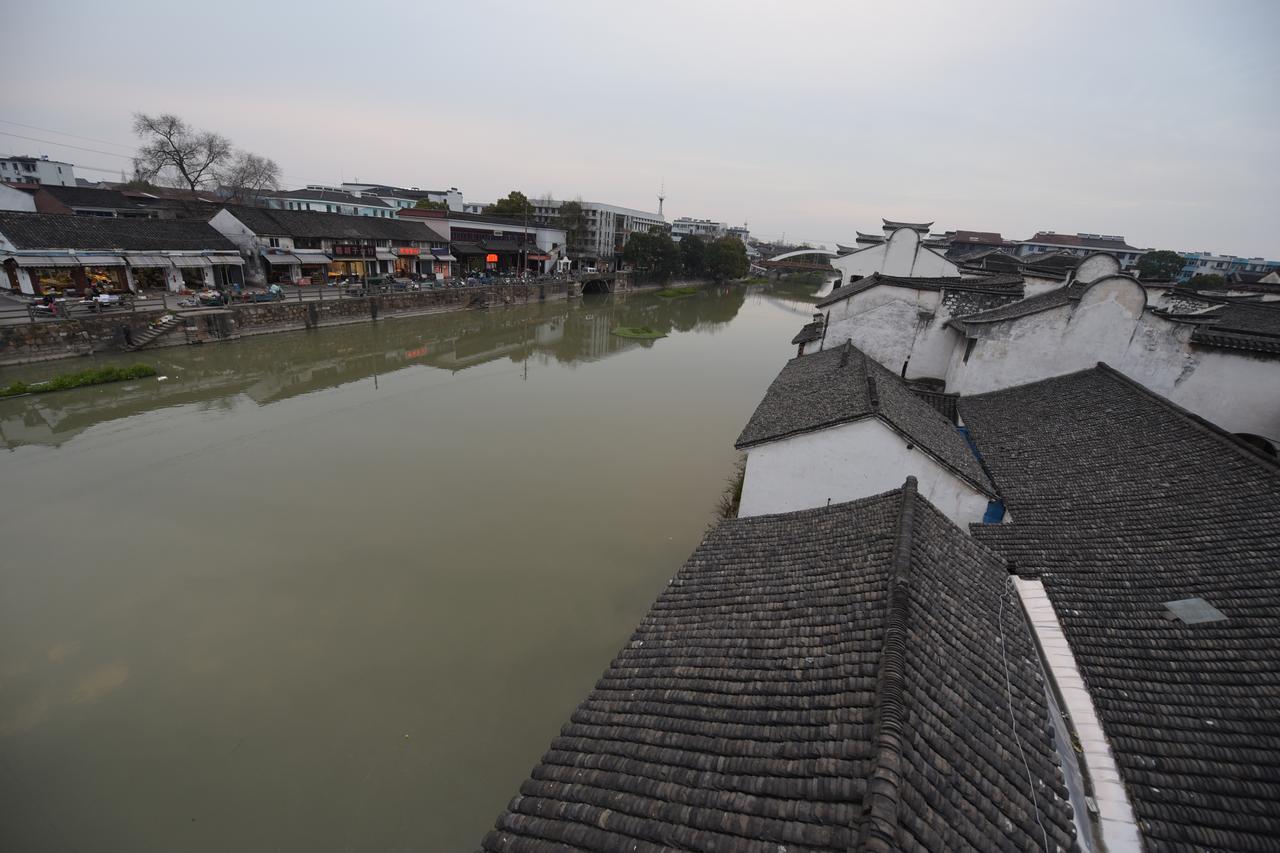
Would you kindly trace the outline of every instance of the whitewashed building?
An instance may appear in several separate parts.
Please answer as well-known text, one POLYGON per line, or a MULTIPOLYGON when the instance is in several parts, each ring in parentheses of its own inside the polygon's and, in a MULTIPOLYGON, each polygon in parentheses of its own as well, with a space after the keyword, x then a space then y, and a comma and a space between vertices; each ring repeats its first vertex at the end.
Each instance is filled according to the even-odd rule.
POLYGON ((46 154, 38 156, 14 156, 0 157, 0 182, 68 186, 73 187, 77 186, 73 164, 62 161, 50 160, 46 154))
POLYGON ((919 492, 960 527, 982 520, 998 494, 955 425, 874 360, 847 343, 843 346, 790 360, 771 385, 735 445, 747 455, 739 517, 820 507, 883 493, 908 474, 919 479, 919 492))
POLYGON ((923 244, 933 223, 906 223, 883 220, 884 241, 864 243, 859 234, 859 248, 831 260, 831 264, 840 275, 842 284, 848 284, 875 273, 893 276, 910 277, 916 276, 923 277, 961 276, 960 267, 937 249, 923 244))

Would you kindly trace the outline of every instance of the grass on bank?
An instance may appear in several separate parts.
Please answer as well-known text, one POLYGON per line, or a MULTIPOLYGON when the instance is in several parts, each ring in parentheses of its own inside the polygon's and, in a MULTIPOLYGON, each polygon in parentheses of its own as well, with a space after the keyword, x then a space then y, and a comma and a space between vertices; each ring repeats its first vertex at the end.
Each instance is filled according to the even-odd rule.
POLYGON ((142 378, 156 375, 156 369, 146 364, 136 364, 128 367, 107 367, 60 375, 44 382, 28 383, 17 380, 6 387, 0 388, 0 398, 30 393, 43 393, 142 378))
POLYGON ((716 513, 718 519, 732 519, 737 517, 740 506, 745 479, 746 455, 740 455, 728 480, 717 504, 716 513))
POLYGON ((698 288, 690 286, 683 286, 674 288, 666 288, 658 292, 658 295, 665 298, 674 298, 692 296, 698 292, 698 288))
POLYGON ((666 335, 646 326, 638 326, 634 327, 626 326, 622 326, 613 330, 612 334, 620 337, 644 340, 654 340, 666 337, 666 335))

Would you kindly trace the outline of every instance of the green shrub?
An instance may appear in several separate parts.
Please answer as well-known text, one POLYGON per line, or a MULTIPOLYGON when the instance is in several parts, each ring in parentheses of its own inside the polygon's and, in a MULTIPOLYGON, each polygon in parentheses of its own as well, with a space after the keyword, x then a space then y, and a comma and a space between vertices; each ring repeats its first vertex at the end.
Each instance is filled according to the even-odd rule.
POLYGON ((0 390, 0 397, 5 397, 28 393, 43 393, 142 378, 156 375, 156 369, 146 364, 137 364, 126 367, 105 367, 68 374, 63 374, 44 382, 28 383, 17 381, 0 390))

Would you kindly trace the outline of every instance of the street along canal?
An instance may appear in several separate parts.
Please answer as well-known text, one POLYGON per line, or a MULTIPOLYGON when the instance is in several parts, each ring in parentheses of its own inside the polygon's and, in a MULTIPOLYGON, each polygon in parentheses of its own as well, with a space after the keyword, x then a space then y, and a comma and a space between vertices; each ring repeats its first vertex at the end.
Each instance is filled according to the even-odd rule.
POLYGON ((804 297, 729 285, 674 299, 640 294, 385 321, 364 325, 0 371, 0 386, 72 369, 145 360, 163 377, 0 401, 3 560, 0 566, 0 849, 25 851, 470 850, 704 531, 736 457, 731 444, 792 348, 787 341, 811 315, 804 297), (610 333, 622 325, 667 333, 657 341, 627 340, 610 333))

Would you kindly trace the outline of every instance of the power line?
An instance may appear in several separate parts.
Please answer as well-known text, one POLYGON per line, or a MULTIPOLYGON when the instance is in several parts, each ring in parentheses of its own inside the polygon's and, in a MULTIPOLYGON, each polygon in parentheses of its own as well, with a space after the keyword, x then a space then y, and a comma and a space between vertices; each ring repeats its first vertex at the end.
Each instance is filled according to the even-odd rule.
POLYGON ((11 120, 0 119, 0 123, 8 124, 16 126, 74 138, 106 144, 126 148, 133 149, 137 146, 130 144, 125 144, 97 138, 84 136, 63 131, 11 121, 11 120))
POLYGON ((45 144, 52 145, 111 156, 132 161, 133 157, 128 155, 124 155, 117 152, 104 151, 97 149, 73 145, 66 143, 36 138, 10 132, 6 131, 0 131, 0 135, 4 135, 45 144))

